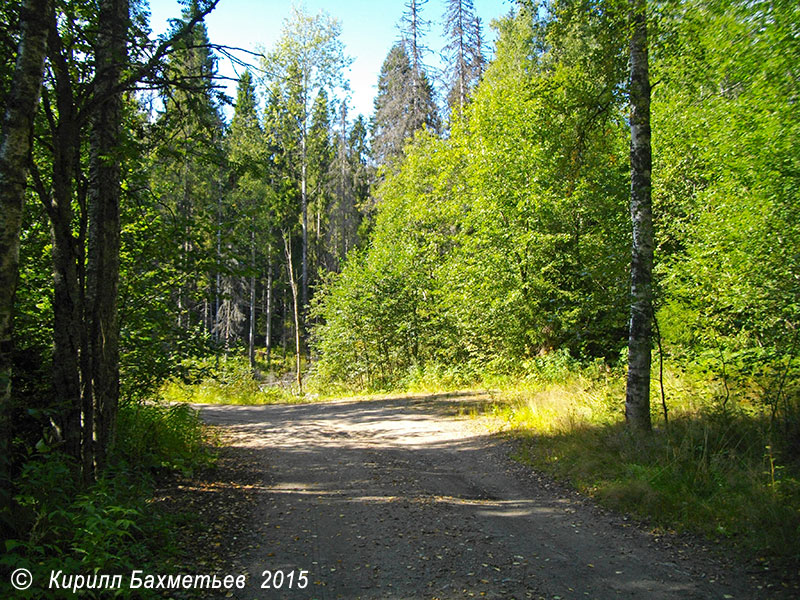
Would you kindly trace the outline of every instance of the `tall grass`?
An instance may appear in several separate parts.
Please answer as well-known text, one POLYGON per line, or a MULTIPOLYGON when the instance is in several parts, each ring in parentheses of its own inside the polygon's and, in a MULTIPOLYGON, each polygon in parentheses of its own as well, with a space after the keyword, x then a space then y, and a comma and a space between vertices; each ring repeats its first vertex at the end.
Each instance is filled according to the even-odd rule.
POLYGON ((800 473, 791 450, 765 408, 743 400, 719 402, 716 385, 700 376, 668 370, 664 381, 669 413, 668 425, 663 416, 656 382, 652 399, 654 430, 651 436, 634 435, 625 427, 623 409, 624 381, 621 373, 594 366, 575 369, 574 365, 565 371, 540 375, 534 371, 520 382, 505 382, 489 412, 492 421, 520 440, 518 458, 571 483, 609 507, 636 515, 661 529, 697 531, 712 537, 725 538, 760 555, 800 559, 800 473))
POLYGON ((294 386, 293 376, 285 371, 286 361, 271 362, 276 374, 262 375, 268 371, 265 363, 257 362, 256 375, 252 370, 246 357, 238 356, 228 356, 208 359, 197 364, 193 370, 199 375, 189 381, 179 380, 171 380, 164 384, 159 391, 159 396, 168 402, 187 402, 203 404, 228 404, 247 405, 293 403, 307 401, 294 386))

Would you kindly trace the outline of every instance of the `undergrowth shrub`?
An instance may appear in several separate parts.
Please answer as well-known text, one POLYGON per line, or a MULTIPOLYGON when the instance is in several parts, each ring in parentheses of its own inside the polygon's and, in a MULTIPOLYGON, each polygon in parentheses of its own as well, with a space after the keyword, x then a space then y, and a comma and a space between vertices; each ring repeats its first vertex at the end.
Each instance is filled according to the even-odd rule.
POLYGON ((120 456, 134 464, 147 468, 162 467, 182 471, 186 474, 190 474, 192 468, 198 465, 205 466, 211 462, 212 458, 205 443, 202 425, 197 411, 185 404, 147 403, 131 403, 121 407, 119 414, 117 450, 120 456))
POLYGON ((159 394, 166 402, 189 402, 203 404, 236 404, 241 405, 303 402, 305 398, 296 394, 294 390, 279 382, 262 381, 254 375, 246 358, 240 357, 224 357, 205 361, 193 371, 199 375, 191 379, 174 379, 162 385, 159 394))
MULTIPOLYGON (((0 561, 4 571, 11 572, 18 568, 27 568, 33 574, 33 585, 27 590, 7 590, 3 597, 24 599, 57 598, 75 598, 72 590, 50 589, 50 574, 61 572, 65 575, 101 573, 123 575, 123 589, 110 591, 84 590, 80 595, 87 598, 124 597, 132 595, 125 587, 126 578, 133 569, 146 569, 161 563, 169 546, 169 524, 164 516, 150 511, 147 502, 152 483, 145 474, 129 470, 124 464, 113 466, 93 485, 85 489, 78 487, 75 464, 61 456, 54 454, 34 458, 26 464, 18 484, 16 499, 20 517, 28 527, 18 538, 5 540, 4 556, 0 561)), ((3 585, 7 585, 8 577, 4 577, 3 585)), ((58 577, 60 585, 65 581, 58 577)))
POLYGON ((49 589, 50 573, 62 571, 62 575, 121 574, 123 583, 121 590, 83 590, 79 597, 90 598, 127 597, 145 598, 157 596, 146 590, 128 590, 126 584, 131 570, 160 571, 176 550, 170 535, 171 524, 175 517, 153 510, 151 504, 154 469, 180 470, 185 473, 213 462, 213 457, 204 442, 203 429, 196 412, 189 407, 145 403, 123 405, 119 411, 118 442, 109 465, 96 482, 88 487, 81 485, 79 472, 74 460, 52 450, 31 455, 15 485, 15 514, 17 529, 15 536, 5 541, 0 566, 0 598, 75 598, 72 590, 49 589), (10 587, 10 573, 18 568, 27 568, 33 575, 33 584, 28 590, 15 590, 10 587))
POLYGON ((436 363, 430 363, 422 367, 416 365, 410 368, 405 376, 393 387, 412 392, 434 392, 455 390, 475 385, 481 379, 478 370, 472 365, 468 363, 462 363, 445 365, 436 363))

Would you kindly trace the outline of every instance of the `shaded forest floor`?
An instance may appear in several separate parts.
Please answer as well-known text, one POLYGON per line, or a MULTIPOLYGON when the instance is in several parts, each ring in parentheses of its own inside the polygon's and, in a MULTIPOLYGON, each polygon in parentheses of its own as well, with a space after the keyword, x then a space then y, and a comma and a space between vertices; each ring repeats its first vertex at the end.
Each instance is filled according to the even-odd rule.
POLYGON ((462 396, 256 407, 204 406, 204 419, 220 427, 224 438, 217 469, 163 482, 159 501, 192 514, 175 534, 184 540, 185 556, 175 568, 185 572, 248 573, 248 589, 233 594, 240 598, 498 598, 641 597, 642 593, 654 598, 796 598, 796 582, 777 569, 768 571, 696 536, 657 533, 628 517, 604 510, 554 480, 508 458, 516 446, 504 436, 490 435, 479 421, 452 418, 485 401, 480 397, 462 396), (309 572, 308 589, 259 590, 264 569, 309 572))
MULTIPOLYGON (((158 481, 153 500, 155 506, 176 516, 176 528, 172 533, 178 540, 180 551, 167 570, 175 572, 206 574, 228 574, 243 572, 239 558, 249 525, 252 507, 257 498, 263 475, 255 452, 239 445, 235 437, 218 428, 218 446, 214 448, 216 463, 214 467, 205 468, 188 475, 172 470, 158 481)), ((214 597, 220 594, 212 590, 191 590, 185 593, 185 598, 214 597)), ((172 598, 184 597, 171 589, 166 595, 172 598)))

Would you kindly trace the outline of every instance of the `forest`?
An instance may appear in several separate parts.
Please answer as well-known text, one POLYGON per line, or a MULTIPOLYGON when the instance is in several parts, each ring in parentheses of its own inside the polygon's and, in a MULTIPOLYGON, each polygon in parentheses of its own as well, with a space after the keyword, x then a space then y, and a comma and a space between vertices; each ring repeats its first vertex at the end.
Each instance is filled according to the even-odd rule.
POLYGON ((5 571, 29 560, 70 560, 95 568, 127 551, 150 557, 160 535, 139 525, 146 510, 133 490, 166 469, 186 473, 212 462, 197 414, 170 400, 276 402, 383 392, 480 388, 499 390, 494 414, 527 434, 532 449, 554 444, 530 461, 611 502, 666 515, 675 522, 736 540, 764 555, 800 556, 800 224, 800 7, 795 0, 516 0, 489 25, 476 18, 472 0, 406 0, 396 42, 389 40, 371 115, 352 115, 348 103, 348 53, 335 15, 292 7, 278 40, 259 54, 215 44, 202 21, 222 0, 187 0, 165 35, 152 36, 145 0, 25 0, 0 7, 0 101, 3 111, 0 157, 0 507, 5 571), (657 462, 607 476, 588 472, 589 453, 637 452, 657 462), (446 42, 441 73, 427 66, 430 19, 440 20, 446 42), (235 98, 226 97, 219 62, 232 60, 240 74, 235 98), (559 407, 541 405, 539 395, 557 388, 559 407), (704 512, 686 506, 685 496, 696 497, 704 512), (494 48, 485 43, 487 26, 496 32, 494 48), (732 503, 746 479, 742 505, 732 503), (106 506, 98 518, 87 506, 106 506))

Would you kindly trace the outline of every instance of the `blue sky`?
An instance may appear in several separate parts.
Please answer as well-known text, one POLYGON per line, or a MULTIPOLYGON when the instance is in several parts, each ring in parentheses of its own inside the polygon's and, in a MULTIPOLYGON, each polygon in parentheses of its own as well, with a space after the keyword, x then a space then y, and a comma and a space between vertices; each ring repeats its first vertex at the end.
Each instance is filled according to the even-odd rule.
MULTIPOLYGON (((348 74, 351 88, 350 110, 352 115, 358 114, 371 115, 380 67, 393 43, 399 38, 398 24, 404 8, 403 0, 307 0, 303 3, 310 14, 323 10, 340 20, 342 25, 342 38, 347 54, 355 59, 348 74)), ((207 17, 206 23, 212 43, 239 47, 254 51, 260 48, 270 49, 280 34, 282 23, 292 4, 291 0, 220 0, 218 7, 207 17)), ((422 17, 432 22, 425 43, 432 51, 425 60, 434 69, 441 67, 439 53, 444 43, 441 37, 442 17, 445 7, 445 0, 430 0, 422 9, 422 17)), ((512 5, 511 0, 473 0, 476 12, 483 20, 488 51, 493 47, 494 33, 489 26, 490 20, 508 13, 512 5)), ((157 34, 164 32, 167 26, 167 19, 180 16, 181 7, 177 0, 150 0, 152 30, 157 34)), ((223 58, 219 66, 221 74, 233 77, 237 76, 232 65, 223 58)), ((236 88, 234 83, 229 90, 229 95, 233 96, 236 88)))

